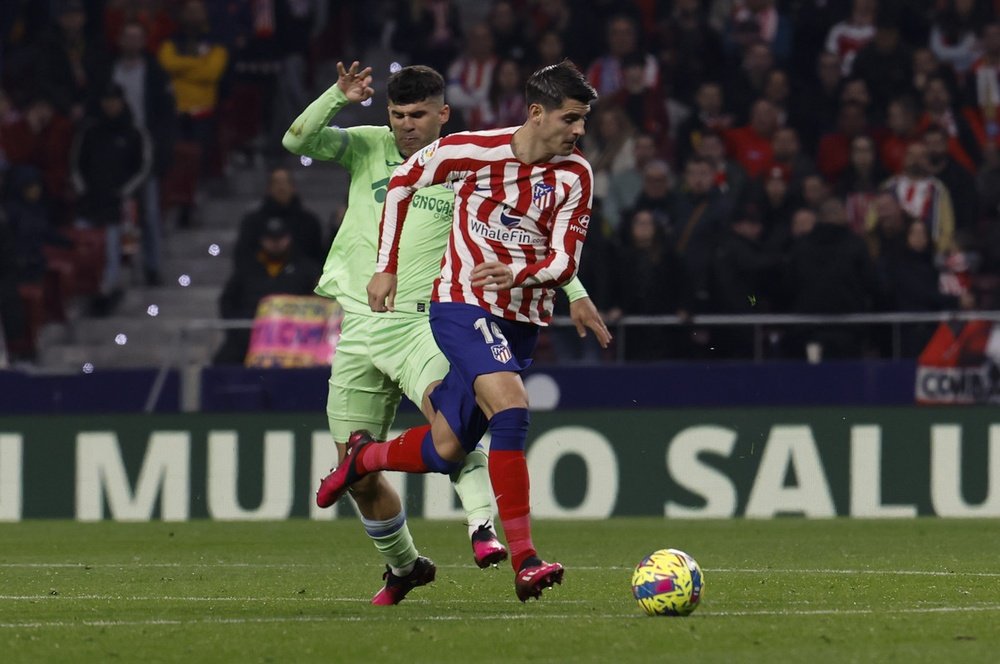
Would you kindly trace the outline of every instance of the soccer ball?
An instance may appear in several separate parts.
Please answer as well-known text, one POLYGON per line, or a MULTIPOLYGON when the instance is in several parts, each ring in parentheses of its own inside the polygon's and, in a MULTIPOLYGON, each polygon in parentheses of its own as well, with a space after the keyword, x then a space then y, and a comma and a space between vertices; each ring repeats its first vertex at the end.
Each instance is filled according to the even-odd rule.
POLYGON ((632 574, 632 594, 644 611, 651 616, 687 616, 696 609, 704 592, 704 577, 698 563, 690 556, 682 551, 674 549, 661 549, 652 553, 639 562, 632 574))

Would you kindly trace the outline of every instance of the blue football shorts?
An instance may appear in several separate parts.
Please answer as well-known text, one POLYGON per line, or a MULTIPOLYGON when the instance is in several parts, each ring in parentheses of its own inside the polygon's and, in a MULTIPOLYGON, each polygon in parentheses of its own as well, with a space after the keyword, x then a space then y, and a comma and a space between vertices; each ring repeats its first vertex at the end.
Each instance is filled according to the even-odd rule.
POLYGON ((438 346, 451 365, 442 382, 431 394, 432 403, 444 416, 466 451, 471 453, 486 432, 488 423, 485 415, 476 402, 474 384, 477 376, 504 371, 521 372, 529 366, 538 339, 539 327, 533 324, 513 321, 498 317, 477 306, 463 303, 448 303, 432 302, 430 310, 430 326, 438 346))

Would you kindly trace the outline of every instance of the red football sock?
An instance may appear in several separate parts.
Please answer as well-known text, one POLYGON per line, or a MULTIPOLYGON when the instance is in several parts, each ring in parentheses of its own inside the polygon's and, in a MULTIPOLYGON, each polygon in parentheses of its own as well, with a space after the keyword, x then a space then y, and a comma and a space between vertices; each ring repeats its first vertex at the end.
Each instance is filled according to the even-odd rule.
POLYGON ((512 565, 516 573, 524 560, 537 554, 531 539, 529 496, 529 479, 524 450, 501 450, 491 449, 489 456, 489 475, 498 506, 499 515, 510 550, 512 565))
POLYGON ((417 473, 426 473, 431 471, 424 462, 422 452, 423 440, 430 430, 430 425, 421 425, 407 430, 397 437, 383 443, 369 444, 363 448, 356 463, 359 470, 366 473, 382 470, 392 470, 417 473))

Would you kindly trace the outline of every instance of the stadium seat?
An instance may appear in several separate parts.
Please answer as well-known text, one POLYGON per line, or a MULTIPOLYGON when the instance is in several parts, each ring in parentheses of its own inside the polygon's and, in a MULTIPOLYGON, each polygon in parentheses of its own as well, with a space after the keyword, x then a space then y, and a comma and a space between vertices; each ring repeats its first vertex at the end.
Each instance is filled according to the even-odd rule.
POLYGON ((977 308, 984 310, 994 310, 1000 307, 1000 275, 989 273, 978 274, 973 277, 972 289, 977 299, 977 308))
POLYGON ((195 201, 202 157, 202 149, 196 142, 182 141, 174 144, 173 162, 171 167, 161 180, 160 201, 161 210, 165 211, 174 207, 193 206, 195 201))
POLYGON ((67 318, 67 311, 69 301, 75 293, 76 283, 76 269, 71 253, 65 250, 60 253, 50 251, 51 247, 45 247, 46 260, 47 266, 43 284, 44 292, 45 322, 65 322, 67 318))
POLYGON ((7 340, 8 347, 12 353, 23 357, 34 357, 37 352, 37 341, 39 333, 45 321, 44 284, 40 283, 23 283, 18 285, 18 292, 24 308, 25 320, 25 335, 19 339, 11 339, 7 340))
POLYGON ((243 82, 234 84, 225 99, 221 102, 219 110, 219 146, 221 160, 225 161, 232 151, 241 148, 258 136, 262 129, 261 122, 263 103, 263 97, 261 87, 243 82))
POLYGON ((103 228, 78 228, 74 227, 66 229, 64 233, 73 243, 73 248, 69 250, 52 249, 52 255, 63 257, 67 254, 74 267, 73 286, 71 291, 73 295, 91 295, 99 291, 105 258, 105 234, 103 228))

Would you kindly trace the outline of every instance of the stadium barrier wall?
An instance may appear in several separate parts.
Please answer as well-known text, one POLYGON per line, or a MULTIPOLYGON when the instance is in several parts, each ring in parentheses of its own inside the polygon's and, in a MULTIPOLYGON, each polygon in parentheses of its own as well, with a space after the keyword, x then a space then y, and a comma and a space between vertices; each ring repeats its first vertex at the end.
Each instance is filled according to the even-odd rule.
MULTIPOLYGON (((534 409, 563 409, 713 406, 765 406, 902 405, 914 403, 917 369, 914 361, 858 360, 809 364, 804 362, 774 361, 760 364, 744 362, 683 362, 616 365, 535 365, 525 375, 534 409)), ((0 415, 112 413, 238 412, 325 412, 329 367, 305 369, 250 369, 238 366, 190 368, 159 373, 156 369, 104 370, 68 375, 36 375, 0 370, 0 415)), ((414 406, 404 399, 403 411, 416 412, 414 406)))
MULTIPOLYGON (((534 412, 528 450, 534 516, 542 518, 600 518, 627 515, 697 518, 804 516, 810 518, 849 517, 1000 517, 1000 411, 990 407, 829 407, 807 408, 630 409, 534 412)), ((0 520, 63 518, 81 520, 278 520, 296 517, 320 520, 355 516, 349 500, 331 510, 318 510, 311 501, 316 485, 334 459, 334 449, 321 414, 239 414, 68 416, 56 418, 8 417, 0 421, 0 520)), ((391 475, 412 516, 460 520, 462 516, 447 477, 391 475)), ((418 415, 404 414, 397 423, 400 428, 418 423, 418 415)))
POLYGON ((37 374, 14 371, 0 371, 0 415, 113 413, 142 412, 150 405, 155 412, 180 412, 181 374, 176 370, 170 370, 162 374, 155 369, 117 369, 113 370, 96 370, 91 373, 57 374, 37 374), (150 393, 157 392, 154 403, 148 404, 150 393))
MULTIPOLYGON (((914 361, 855 360, 813 364, 795 361, 776 361, 760 364, 744 362, 683 362, 618 365, 536 365, 527 370, 525 380, 533 409, 588 409, 708 406, 760 406, 901 405, 914 403, 917 367, 914 361)), ((284 370, 278 369, 245 369, 241 367, 207 367, 201 371, 200 410, 214 412, 299 411, 325 412, 329 373, 329 368, 284 370)))

